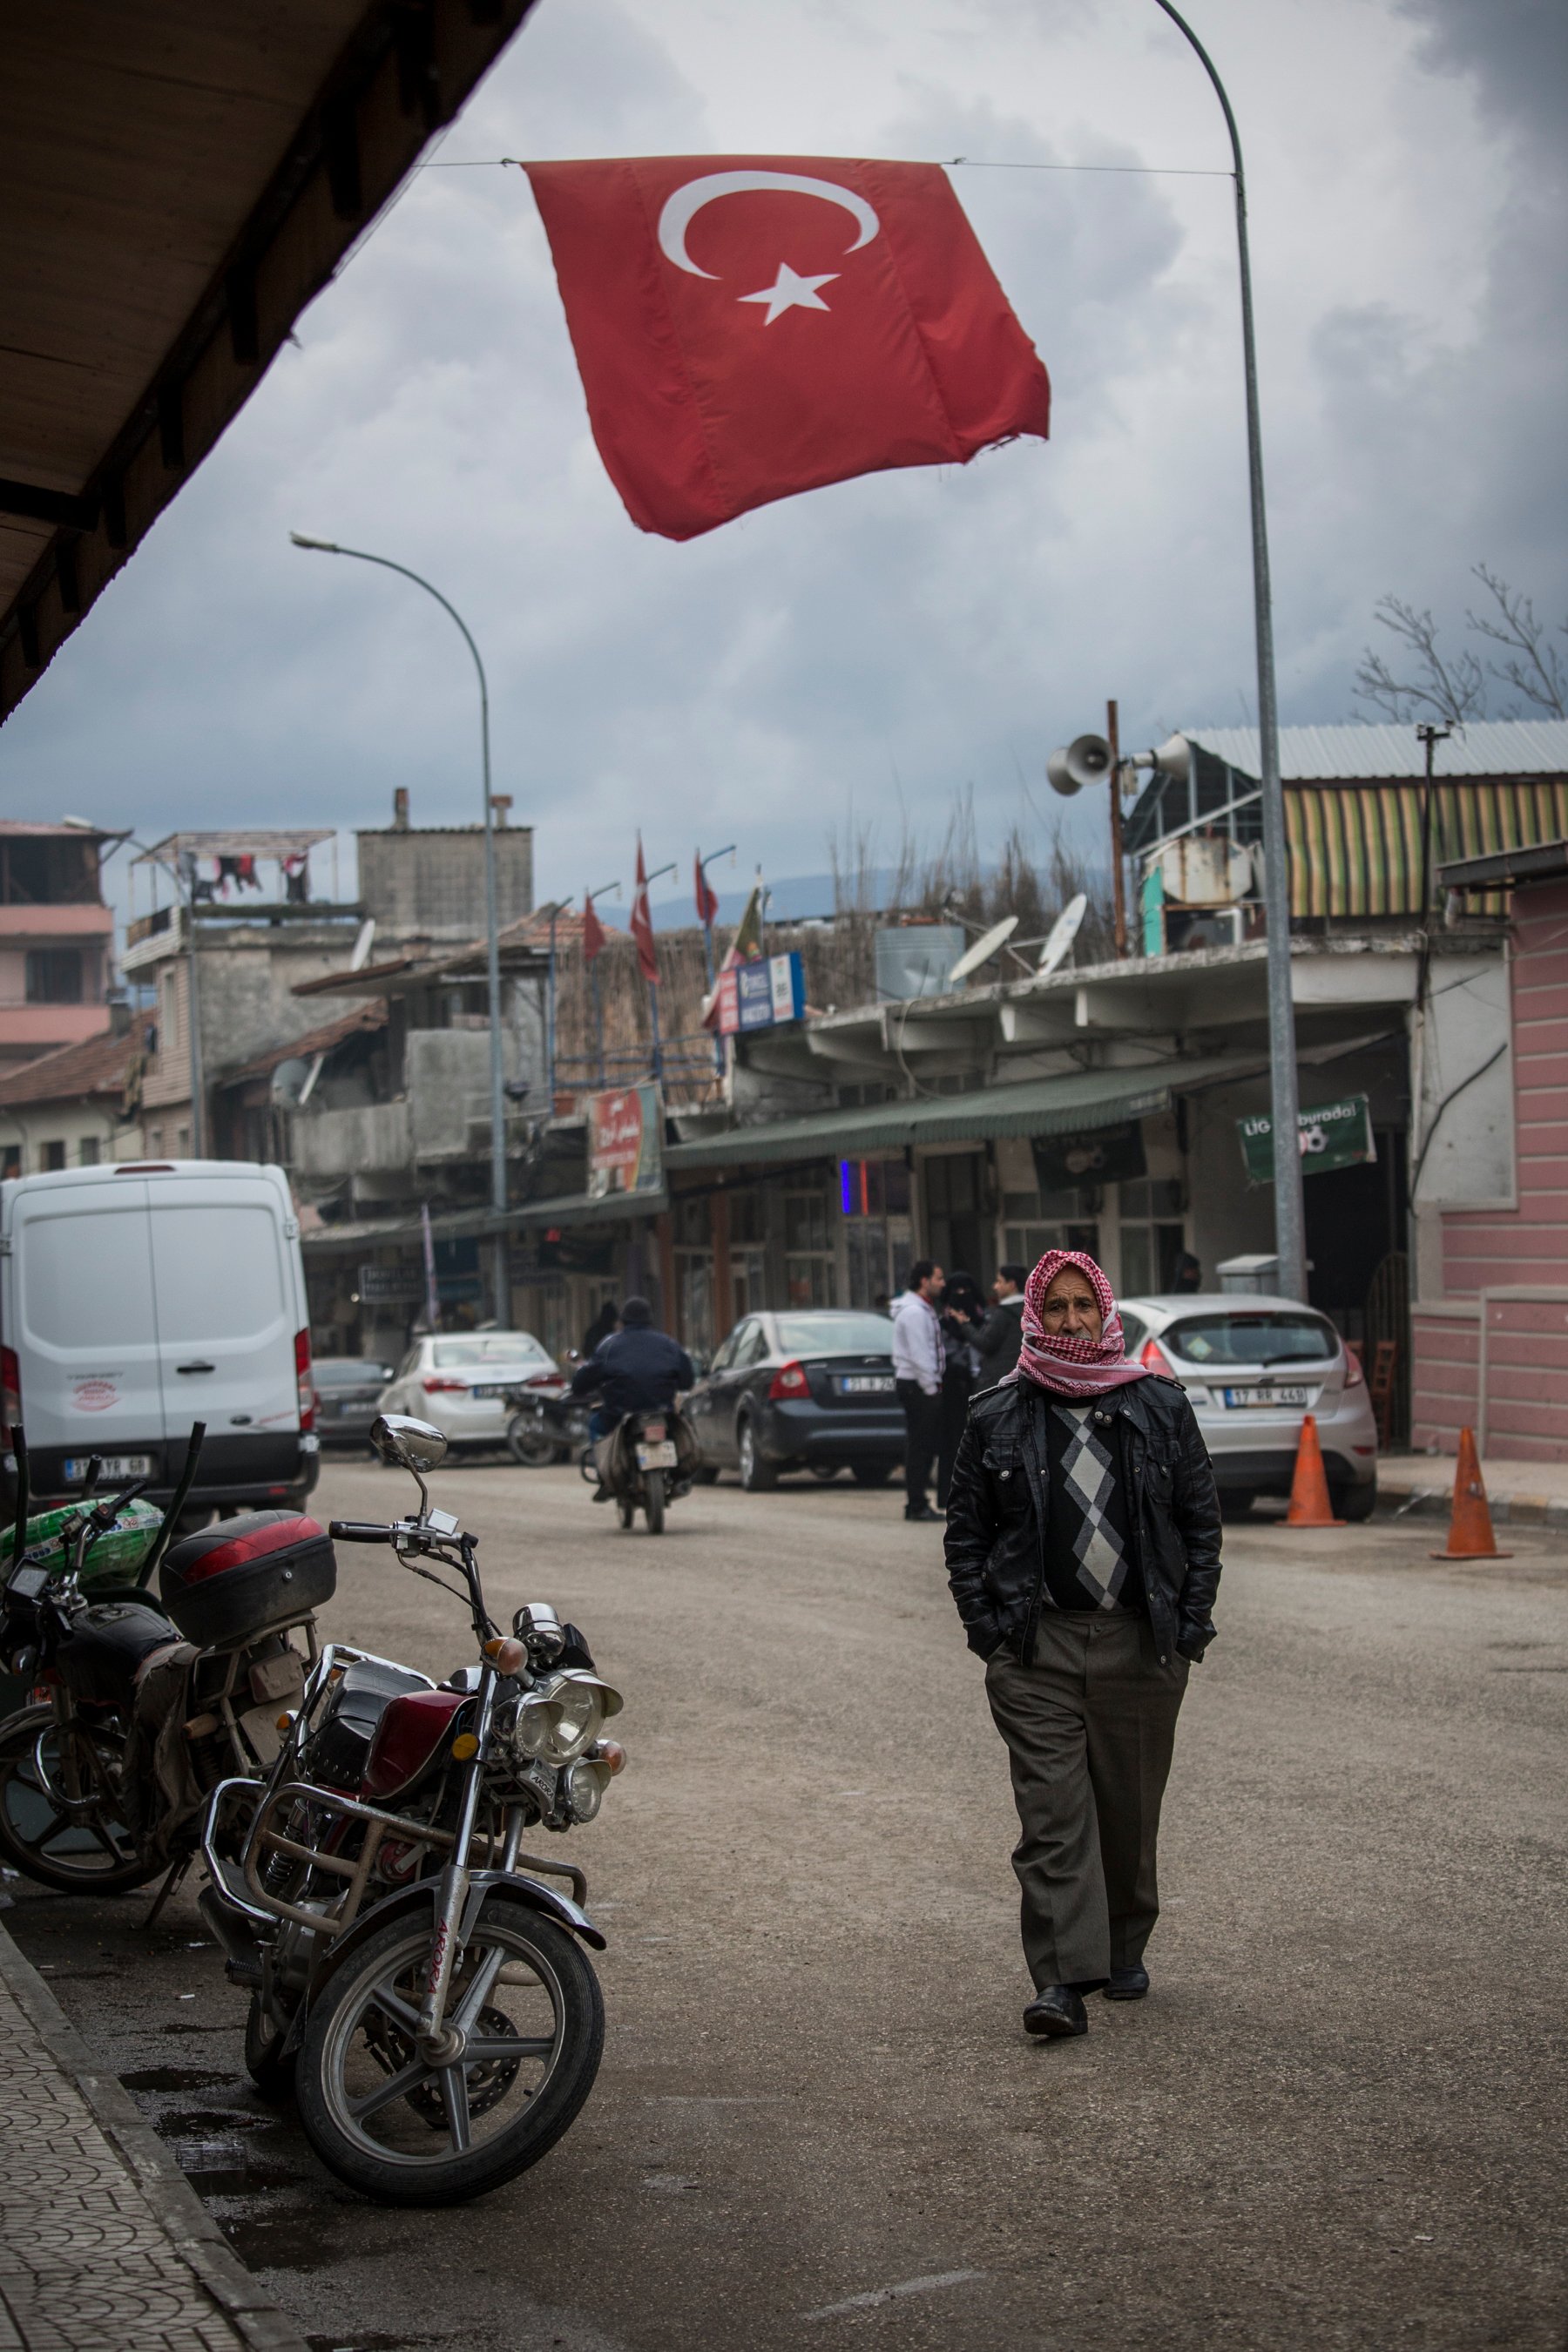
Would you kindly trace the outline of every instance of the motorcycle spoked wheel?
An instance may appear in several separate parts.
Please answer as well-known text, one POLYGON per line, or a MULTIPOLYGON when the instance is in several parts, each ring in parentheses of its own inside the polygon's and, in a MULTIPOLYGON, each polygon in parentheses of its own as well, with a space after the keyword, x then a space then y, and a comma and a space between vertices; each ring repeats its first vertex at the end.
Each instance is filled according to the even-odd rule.
POLYGON ((553 1465, 557 1452, 556 1443, 540 1423, 529 1416, 518 1414, 508 1424, 507 1444, 513 1459, 523 1467, 542 1467, 553 1465))
POLYGON ((665 1522, 666 1489, 664 1474, 657 1469, 645 1473, 644 1482, 645 1491, 644 1509, 649 1534, 656 1536, 663 1533, 665 1522))
POLYGON ((301 2123, 318 2156, 346 2184, 384 2204, 436 2206, 460 2202, 486 2193, 538 2161, 569 2127, 592 2089, 602 2054, 605 2013, 596 1976, 577 1940, 513 1895, 490 1894, 454 1975, 447 2018, 470 2034, 466 2056, 447 2068, 430 2067, 419 2054, 414 2034, 432 1945, 426 1919, 393 1921, 346 1960, 316 1998, 297 2060, 294 2090, 301 2123))
POLYGON ((167 1857, 149 1859, 134 1846, 122 1819, 116 1783, 124 1741, 120 1731, 75 1717, 61 1727, 50 1706, 31 1706, 0 1723, 0 1860, 39 1883, 67 1893, 97 1894, 125 1891, 146 1884, 168 1868, 167 1857))

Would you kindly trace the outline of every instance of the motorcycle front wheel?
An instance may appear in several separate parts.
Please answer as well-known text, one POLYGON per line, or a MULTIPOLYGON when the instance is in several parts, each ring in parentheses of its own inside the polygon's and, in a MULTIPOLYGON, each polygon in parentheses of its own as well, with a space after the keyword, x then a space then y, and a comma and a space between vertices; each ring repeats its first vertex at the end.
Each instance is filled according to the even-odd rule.
POLYGON ((426 1918, 394 1920, 346 1960, 316 1998, 296 2063, 295 2094, 302 2126, 322 2162, 349 2186, 384 2204, 435 2206, 459 2203, 489 2191, 539 2160, 570 2126, 593 2087, 602 2054, 605 2014, 597 1979, 577 1940, 511 1894, 492 1892, 454 1972, 447 2016, 467 2036, 463 2054, 445 2067, 428 2065, 416 2045, 417 2017, 431 1956, 431 1927, 426 1918))
POLYGON ((556 1457, 556 1444, 541 1420, 532 1415, 521 1413, 513 1416, 509 1423, 506 1434, 508 1447, 514 1460, 523 1466, 533 1467, 552 1466, 556 1457))
POLYGON ((146 1884, 168 1867, 167 1857, 147 1859, 129 1835, 121 1808, 117 1780, 124 1745, 121 1731, 108 1724, 89 1724, 78 1715, 60 1726, 50 1706, 31 1706, 0 1723, 0 1860, 39 1883, 67 1893, 100 1894, 124 1891, 146 1884))
POLYGON ((644 1508, 649 1533, 656 1536, 663 1532, 665 1521, 666 1492, 664 1473, 657 1470, 650 1470, 644 1474, 645 1498, 644 1508))

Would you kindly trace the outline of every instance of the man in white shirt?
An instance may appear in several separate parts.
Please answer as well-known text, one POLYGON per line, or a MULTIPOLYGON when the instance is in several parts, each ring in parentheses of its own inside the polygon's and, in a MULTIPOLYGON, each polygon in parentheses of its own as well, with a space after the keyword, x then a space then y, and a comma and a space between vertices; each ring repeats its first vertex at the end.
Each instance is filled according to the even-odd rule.
POLYGON ((893 1308, 893 1360, 897 1391, 904 1413, 906 1432, 906 1520, 931 1520, 937 1517, 927 1496, 937 1441, 944 1352, 936 1299, 943 1286, 942 1270, 931 1260, 915 1260, 908 1275, 908 1288, 893 1308))

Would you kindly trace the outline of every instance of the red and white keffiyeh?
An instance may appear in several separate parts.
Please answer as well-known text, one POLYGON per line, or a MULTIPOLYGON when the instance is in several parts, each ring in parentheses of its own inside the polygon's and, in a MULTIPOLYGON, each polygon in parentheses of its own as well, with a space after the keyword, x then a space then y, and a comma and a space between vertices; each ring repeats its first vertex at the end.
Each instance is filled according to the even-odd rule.
POLYGON ((1022 1318, 1022 1343, 1017 1369, 1007 1379, 1026 1378, 1051 1394, 1083 1401, 1149 1376, 1148 1368, 1126 1358, 1123 1329, 1112 1291, 1101 1269, 1087 1253, 1057 1249, 1046 1252, 1030 1274, 1025 1286, 1022 1318), (1103 1318, 1100 1339, 1047 1333, 1040 1317, 1046 1292, 1058 1273, 1069 1265, 1083 1273, 1094 1292, 1103 1318))

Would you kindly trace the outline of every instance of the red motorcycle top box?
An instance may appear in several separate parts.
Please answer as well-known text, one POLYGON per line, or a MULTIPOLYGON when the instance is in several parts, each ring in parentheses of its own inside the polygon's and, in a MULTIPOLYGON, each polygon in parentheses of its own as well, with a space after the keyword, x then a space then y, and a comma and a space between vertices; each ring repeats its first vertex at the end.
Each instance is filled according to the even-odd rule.
POLYGON ((183 1538, 169 1549, 159 1569, 160 1595, 163 1609, 186 1639, 205 1647, 228 1647, 249 1642, 267 1628, 300 1622, 332 1597, 336 1582, 336 1556, 326 1532, 314 1518, 283 1508, 228 1517, 183 1538))

